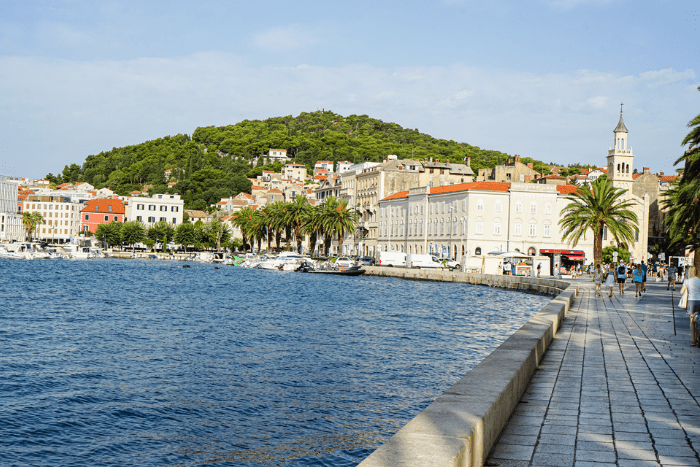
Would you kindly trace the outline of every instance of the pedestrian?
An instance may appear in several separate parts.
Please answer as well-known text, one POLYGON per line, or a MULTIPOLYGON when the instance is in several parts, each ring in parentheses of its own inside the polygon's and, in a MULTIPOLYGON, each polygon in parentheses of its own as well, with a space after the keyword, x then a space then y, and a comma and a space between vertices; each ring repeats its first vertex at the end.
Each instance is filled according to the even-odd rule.
POLYGON ((658 278, 658 272, 659 268, 658 267, 658 263, 656 262, 654 262, 652 268, 653 276, 656 278, 658 278))
POLYGON ((611 264, 609 268, 608 266, 607 276, 605 284, 609 289, 609 297, 612 297, 614 284, 615 284, 615 271, 611 264))
POLYGON ((633 279, 635 286, 635 298, 642 294, 641 293, 642 288, 643 284, 643 279, 644 273, 641 264, 638 264, 636 268, 633 271, 633 279))
POLYGON ((642 292, 646 292, 646 287, 647 275, 648 267, 642 259, 641 264, 641 266, 643 273, 642 292))
POLYGON ((503 266, 505 276, 506 275, 510 275, 511 271, 510 261, 506 260, 503 266))
POLYGON ((616 268, 617 276, 617 281, 619 289, 619 294, 624 294, 624 289, 626 280, 627 272, 627 268, 622 260, 616 268))
POLYGON ((537 275, 538 279, 540 277, 541 269, 541 264, 540 262, 537 266, 537 275))
POLYGON ((601 287, 603 278, 603 272, 601 268, 600 264, 597 264, 594 273, 594 283, 596 287, 596 292, 597 296, 600 296, 601 287))
POLYGON ((683 263, 682 263, 680 264, 679 264, 677 272, 678 280, 680 283, 684 282, 685 277, 684 275, 685 271, 685 267, 683 263))
POLYGON ((687 292, 687 312, 690 317, 691 323, 691 332, 692 344, 698 344, 698 333, 697 331, 700 318, 700 278, 697 277, 697 272, 694 267, 690 266, 691 267, 686 266, 686 278, 680 291, 681 295, 687 292))
POLYGON ((677 268, 671 263, 668 268, 667 271, 668 280, 667 287, 667 291, 672 284, 673 287, 672 291, 675 291, 675 284, 677 272, 677 268))

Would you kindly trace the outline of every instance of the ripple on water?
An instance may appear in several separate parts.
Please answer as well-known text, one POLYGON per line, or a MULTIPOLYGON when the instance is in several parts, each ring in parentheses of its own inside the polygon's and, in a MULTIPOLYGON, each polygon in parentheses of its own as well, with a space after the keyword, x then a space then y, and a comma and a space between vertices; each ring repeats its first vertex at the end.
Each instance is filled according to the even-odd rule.
POLYGON ((0 259, 0 296, 6 305, 0 318, 0 395, 0 447, 5 465, 117 465, 354 466, 501 343, 547 302, 548 298, 462 284, 419 282, 369 277, 345 278, 229 268, 214 269, 210 264, 184 270, 181 263, 118 260, 17 262, 0 259))

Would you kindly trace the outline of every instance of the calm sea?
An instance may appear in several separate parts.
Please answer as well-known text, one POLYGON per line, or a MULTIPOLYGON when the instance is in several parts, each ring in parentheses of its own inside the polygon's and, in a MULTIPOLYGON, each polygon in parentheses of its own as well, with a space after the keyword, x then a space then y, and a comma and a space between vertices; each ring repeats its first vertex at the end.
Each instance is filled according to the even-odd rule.
POLYGON ((228 465, 233 466, 355 466, 489 353, 550 299, 543 297, 462 284, 421 282, 369 277, 335 277, 193 264, 186 270, 181 262, 118 260, 67 261, 63 260, 0 261, 0 465, 43 466, 147 465, 154 466, 228 465))

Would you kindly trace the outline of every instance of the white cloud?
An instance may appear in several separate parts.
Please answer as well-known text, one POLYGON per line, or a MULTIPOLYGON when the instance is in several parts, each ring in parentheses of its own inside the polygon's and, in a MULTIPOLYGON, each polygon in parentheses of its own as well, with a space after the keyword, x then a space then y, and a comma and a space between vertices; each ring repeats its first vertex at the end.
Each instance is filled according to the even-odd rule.
POLYGON ((284 27, 273 28, 254 35, 252 39, 254 45, 263 50, 271 52, 287 52, 312 46, 320 42, 323 32, 317 29, 308 29, 298 24, 295 24, 284 27))
POLYGON ((86 155, 179 132, 190 133, 198 126, 231 124, 244 119, 261 119, 323 108, 342 114, 365 114, 439 137, 549 161, 603 163, 621 100, 625 105, 625 120, 639 161, 636 165, 669 171, 686 130, 685 123, 697 113, 700 94, 683 80, 695 75, 693 71, 651 70, 635 77, 585 70, 570 74, 549 74, 509 73, 457 65, 446 67, 411 67, 390 69, 361 65, 326 67, 305 64, 291 67, 248 67, 236 56, 211 53, 172 59, 145 58, 127 61, 79 62, 50 62, 27 58, 0 58, 0 80, 5 91, 0 94, 0 120, 5 146, 0 149, 0 158, 22 156, 25 176, 39 176, 59 170, 67 163, 83 161, 86 155), (650 94, 649 84, 658 85, 650 94))

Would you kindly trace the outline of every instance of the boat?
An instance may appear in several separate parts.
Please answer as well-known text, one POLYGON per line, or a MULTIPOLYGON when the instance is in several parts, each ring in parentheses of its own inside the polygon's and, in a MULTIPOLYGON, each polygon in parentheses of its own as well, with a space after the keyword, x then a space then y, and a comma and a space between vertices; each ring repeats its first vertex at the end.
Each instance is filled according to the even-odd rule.
POLYGON ((303 261, 311 261, 309 257, 292 252, 283 252, 274 258, 269 258, 259 263, 257 268, 261 269, 276 270, 294 271, 298 269, 303 261))
POLYGON ((312 264, 304 262, 296 271, 305 273, 326 274, 332 275, 351 276, 359 276, 365 273, 367 271, 358 265, 346 268, 332 268, 318 269, 314 268, 312 264))
POLYGON ((22 242, 16 243, 9 243, 0 245, 0 258, 14 259, 29 260, 34 259, 31 248, 28 243, 22 242))

